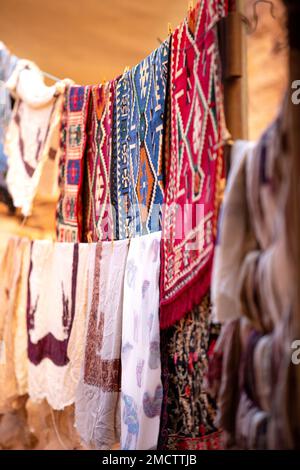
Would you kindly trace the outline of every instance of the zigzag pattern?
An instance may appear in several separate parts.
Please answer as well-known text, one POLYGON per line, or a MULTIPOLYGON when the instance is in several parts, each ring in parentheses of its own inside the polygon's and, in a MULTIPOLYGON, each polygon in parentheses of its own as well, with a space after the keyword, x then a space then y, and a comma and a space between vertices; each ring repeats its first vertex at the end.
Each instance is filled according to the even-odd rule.
POLYGON ((115 81, 111 81, 99 86, 92 86, 92 103, 89 118, 89 126, 87 142, 86 163, 86 188, 84 192, 84 239, 87 241, 91 236, 92 241, 111 240, 114 238, 113 231, 113 215, 111 209, 110 184, 112 143, 113 105, 115 90, 115 81))
POLYGON ((127 238, 160 230, 161 210, 163 199, 162 164, 163 127, 164 120, 169 48, 169 44, 167 40, 154 52, 129 72, 125 73, 118 81, 116 93, 116 133, 113 159, 117 159, 117 188, 113 189, 114 196, 112 198, 117 214, 116 238, 127 238))
POLYGON ((161 327, 166 327, 178 320, 200 302, 206 293, 210 283, 210 273, 214 246, 217 215, 216 200, 218 177, 223 166, 222 139, 223 110, 216 33, 213 27, 218 19, 226 13, 227 2, 201 0, 190 16, 173 34, 171 56, 171 139, 170 162, 165 194, 165 206, 161 259, 161 327), (177 210, 178 206, 181 210, 181 217, 177 210))

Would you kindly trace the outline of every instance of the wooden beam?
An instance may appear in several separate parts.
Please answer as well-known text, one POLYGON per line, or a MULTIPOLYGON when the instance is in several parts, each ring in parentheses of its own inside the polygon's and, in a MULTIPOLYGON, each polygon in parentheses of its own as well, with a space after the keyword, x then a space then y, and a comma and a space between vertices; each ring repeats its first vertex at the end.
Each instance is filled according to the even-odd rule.
POLYGON ((235 10, 230 12, 221 25, 220 32, 220 44, 222 51, 224 94, 225 113, 227 126, 230 133, 233 139, 248 139, 248 115, 247 74, 247 59, 245 26, 242 21, 242 14, 244 11, 244 0, 237 0, 235 10))

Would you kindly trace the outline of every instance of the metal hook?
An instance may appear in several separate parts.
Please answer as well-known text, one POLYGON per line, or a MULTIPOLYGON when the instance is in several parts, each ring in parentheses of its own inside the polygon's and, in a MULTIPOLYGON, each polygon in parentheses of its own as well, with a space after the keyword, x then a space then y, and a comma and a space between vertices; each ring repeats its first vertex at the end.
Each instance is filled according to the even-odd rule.
POLYGON ((256 0, 253 5, 253 24, 251 24, 251 21, 244 15, 242 15, 242 20, 245 24, 247 29, 247 34, 252 34, 256 31, 258 23, 258 17, 257 8, 258 4, 264 3, 270 6, 270 13, 273 19, 276 19, 275 12, 275 7, 272 1, 270 0, 256 0))

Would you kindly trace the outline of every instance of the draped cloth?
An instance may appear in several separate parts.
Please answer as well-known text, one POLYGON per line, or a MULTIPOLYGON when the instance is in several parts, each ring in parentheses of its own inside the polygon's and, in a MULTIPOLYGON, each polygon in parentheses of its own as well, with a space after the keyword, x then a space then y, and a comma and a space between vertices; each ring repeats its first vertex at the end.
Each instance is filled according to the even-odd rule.
POLYGON ((87 136, 85 163, 85 183, 83 197, 83 237, 85 241, 92 240, 93 242, 114 240, 114 221, 111 202, 111 186, 110 182, 112 149, 113 110, 116 82, 111 81, 101 85, 92 87, 91 92, 91 100, 89 114, 87 136))
POLYGON ((121 413, 121 449, 126 450, 139 450, 156 449, 158 439, 163 390, 161 380, 160 341, 159 318, 159 282, 160 260, 160 246, 161 232, 155 233, 135 238, 131 240, 127 259, 124 286, 123 322, 122 331, 122 373, 121 388, 122 392, 121 413))
POLYGON ((14 367, 17 384, 18 395, 20 396, 28 393, 28 345, 27 324, 27 320, 26 316, 27 308, 28 280, 30 265, 31 243, 28 239, 20 239, 20 246, 19 250, 21 251, 22 261, 20 269, 20 278, 16 301, 14 317, 14 367))
POLYGON ((209 289, 216 229, 219 183, 224 171, 222 144, 224 137, 224 125, 219 58, 215 25, 221 17, 227 14, 227 1, 220 1, 201 0, 189 16, 172 34, 170 84, 171 108, 171 135, 170 154, 167 158, 165 201, 162 234, 161 259, 161 279, 160 322, 162 328, 166 328, 181 318, 200 302, 209 289))
MULTIPOLYGON (((248 236, 244 240, 252 239, 251 245, 240 244, 241 263, 235 278, 238 288, 231 282, 228 292, 239 305, 240 314, 236 319, 225 324, 217 349, 220 367, 213 381, 220 408, 219 422, 227 434, 227 446, 248 449, 292 449, 298 446, 299 429, 291 427, 291 417, 287 416, 288 402, 288 393, 295 385, 293 381, 294 366, 291 361, 291 341, 293 336, 288 327, 292 314, 293 284, 287 249, 285 222, 285 211, 289 186, 289 161, 286 143, 286 126, 284 107, 279 116, 264 133, 251 152, 247 154, 245 162, 248 236)), ((230 212, 226 211, 221 221, 224 226, 226 214, 230 218, 230 212)), ((222 283, 222 278, 218 272, 218 284, 222 283)), ((244 197, 245 188, 241 188, 241 198, 244 197)), ((231 258, 223 252, 223 257, 231 258)), ((228 275, 225 269, 222 274, 228 275)))
POLYGON ((64 97, 64 104, 61 125, 60 156, 59 169, 59 181, 60 195, 57 207, 56 218, 57 241, 61 242, 78 242, 82 241, 82 196, 84 165, 84 160, 87 136, 87 124, 91 87, 74 85, 66 89, 64 97))
POLYGON ((13 199, 14 205, 21 208, 21 212, 25 216, 31 215, 33 201, 36 195, 45 163, 49 160, 55 161, 59 142, 57 131, 60 121, 63 97, 63 92, 68 82, 62 81, 50 87, 45 86, 42 73, 35 65, 27 61, 20 60, 6 84, 16 99, 12 115, 8 127, 5 139, 5 151, 8 157, 7 185, 13 199))
POLYGON ((137 235, 146 234, 160 230, 161 224, 161 206, 163 202, 163 179, 162 166, 163 144, 163 131, 169 52, 169 42, 165 41, 160 47, 130 71, 123 74, 117 81, 116 89, 114 120, 113 159, 111 170, 112 199, 115 215, 115 239, 131 238, 137 235))
POLYGON ((12 402, 18 395, 26 392, 27 371, 27 352, 26 334, 26 325, 23 321, 26 317, 26 296, 23 295, 23 289, 27 282, 28 276, 28 259, 30 251, 30 240, 14 237, 9 239, 4 255, 1 261, 0 294, 1 299, 0 312, 0 412, 3 413, 11 409, 12 402), (24 316, 20 320, 20 313, 24 316))
POLYGON ((12 109, 12 105, 10 95, 8 90, 4 84, 9 78, 17 64, 18 60, 14 55, 13 56, 1 41, 0 44, 0 188, 6 188, 5 176, 7 171, 7 157, 4 151, 3 145, 7 128, 11 115, 12 109))
POLYGON ((212 302, 216 319, 220 322, 237 319, 241 314, 241 308, 238 295, 239 289, 239 285, 237 281, 241 269, 245 254, 252 248, 256 248, 256 241, 250 229, 249 220, 249 211, 247 202, 246 179, 246 162, 247 158, 251 159, 254 143, 246 141, 237 141, 232 148, 231 156, 230 173, 227 182, 219 219, 217 241, 214 255, 211 290, 212 294, 212 302))
POLYGON ((120 412, 121 358, 122 321, 124 276, 128 249, 128 240, 121 241, 92 244, 89 260, 88 298, 87 315, 87 326, 85 338, 84 357, 79 385, 76 392, 75 415, 76 426, 82 440, 88 445, 94 448, 103 450, 110 449, 112 445, 120 441, 120 412))
POLYGON ((62 409, 75 401, 75 391, 78 384, 84 348, 84 337, 87 295, 87 288, 88 256, 90 249, 90 244, 55 243, 48 241, 35 241, 32 245, 28 283, 27 314, 28 348, 29 371, 28 384, 30 398, 34 401, 46 399, 51 407, 55 409, 62 409))

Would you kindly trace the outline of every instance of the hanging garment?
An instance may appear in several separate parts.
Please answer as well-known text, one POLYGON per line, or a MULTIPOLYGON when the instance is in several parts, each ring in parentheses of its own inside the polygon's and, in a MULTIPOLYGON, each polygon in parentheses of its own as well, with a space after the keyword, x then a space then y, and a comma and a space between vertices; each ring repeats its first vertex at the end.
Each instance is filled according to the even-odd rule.
POLYGON ((220 424, 227 433, 227 446, 248 449, 289 449, 298 447, 297 430, 291 427, 291 417, 287 415, 288 403, 288 391, 295 386, 293 379, 293 365, 291 361, 291 345, 294 338, 288 328, 292 312, 293 286, 286 241, 285 210, 289 185, 289 162, 287 152, 285 123, 282 111, 278 119, 268 128, 252 151, 246 158, 246 186, 247 190, 248 226, 256 242, 255 246, 249 247, 244 256, 236 281, 239 287, 236 291, 241 311, 241 318, 226 324, 217 350, 221 364, 219 380, 214 381, 220 407, 220 424))
POLYGON ((227 13, 227 1, 212 2, 208 0, 201 0, 189 16, 172 34, 170 85, 171 105, 171 135, 170 154, 167 158, 165 201, 162 233, 160 322, 162 328, 166 328, 181 318, 200 302, 209 289, 217 220, 219 183, 224 171, 222 144, 225 130, 223 112, 217 34, 214 27, 219 19, 227 13))
POLYGON ((84 362, 82 368, 80 381, 76 392, 75 415, 76 427, 83 442, 92 447, 101 450, 110 449, 113 444, 119 442, 120 436, 120 397, 121 375, 121 348, 122 326, 123 294, 124 277, 126 261, 128 250, 128 241, 107 242, 90 244, 91 248, 89 263, 89 269, 87 319, 87 325, 84 354, 84 362))
POLYGON ((26 265, 26 254, 29 255, 30 243, 28 240, 15 237, 9 239, 5 253, 1 262, 0 291, 0 296, 1 300, 0 307, 0 413, 10 410, 14 399, 24 391, 23 384, 27 377, 20 377, 18 372, 21 370, 26 372, 27 350, 23 341, 24 335, 22 328, 26 327, 23 323, 19 321, 18 316, 22 310, 25 315, 24 308, 24 299, 22 291, 24 284, 26 285, 28 271, 24 270, 23 261, 26 265), (21 344, 17 343, 16 338, 22 338, 21 344), (18 382, 18 378, 22 379, 18 382))
POLYGON ((2 42, 0 42, 0 201, 5 203, 13 213, 14 208, 11 197, 8 191, 6 181, 6 175, 8 167, 7 162, 7 157, 4 151, 4 141, 7 128, 11 115, 12 107, 12 103, 10 95, 5 83, 11 75, 17 64, 18 60, 15 56, 10 53, 2 42))
POLYGON ((232 148, 231 157, 230 174, 227 182, 219 219, 219 226, 214 256, 212 279, 212 300, 215 317, 219 322, 223 322, 236 319, 241 316, 241 307, 238 294, 239 286, 237 281, 245 255, 251 248, 255 249, 256 245, 256 241, 251 230, 249 222, 249 212, 247 203, 246 182, 246 158, 251 159, 254 143, 245 141, 237 141, 232 148))
POLYGON ((0 43, 0 171, 1 173, 6 166, 6 157, 3 151, 3 145, 6 131, 8 126, 11 115, 11 100, 10 96, 9 91, 5 85, 6 81, 10 78, 18 62, 18 58, 13 55, 9 51, 1 41, 0 43))
POLYGON ((30 398, 34 401, 46 399, 51 407, 55 409, 62 409, 75 401, 75 391, 78 384, 84 345, 84 330, 85 326, 88 264, 89 244, 55 243, 48 241, 35 241, 32 246, 28 290, 27 317, 29 373, 28 383, 30 398))
POLYGON ((29 216, 32 211, 32 204, 35 197, 45 162, 49 159, 55 159, 58 141, 53 142, 53 136, 60 121, 63 97, 62 93, 68 81, 59 82, 49 88, 45 85, 41 71, 33 64, 27 61, 19 61, 13 73, 7 82, 7 86, 14 95, 16 99, 12 115, 5 138, 5 151, 8 157, 7 184, 16 207, 20 207, 24 216, 29 216))
POLYGON ((112 81, 98 86, 93 86, 91 92, 92 96, 90 110, 87 136, 85 170, 85 178, 83 196, 83 237, 86 242, 89 239, 96 242, 105 240, 109 241, 114 239, 114 220, 111 202, 110 189, 111 158, 112 152, 113 110, 116 82, 112 81))
POLYGON ((74 85, 68 88, 65 93, 65 99, 62 122, 61 133, 61 153, 59 177, 60 197, 58 202, 56 220, 57 218, 57 239, 61 242, 77 242, 82 241, 82 191, 84 164, 84 158, 87 134, 86 136, 86 130, 91 87, 74 85))
POLYGON ((17 385, 18 395, 21 396, 28 393, 28 350, 27 327, 27 304, 28 280, 30 265, 31 243, 28 239, 22 239, 20 242, 20 249, 22 253, 22 263, 20 269, 20 278, 15 307, 14 322, 15 327, 14 330, 14 367, 17 385))
POLYGON ((161 230, 161 206, 163 202, 163 182, 162 167, 163 133, 169 52, 169 42, 165 41, 158 49, 130 71, 125 73, 120 77, 116 86, 116 92, 114 122, 113 158, 111 170, 111 198, 115 214, 115 239, 129 238, 161 230))
POLYGON ((199 306, 195 308, 182 319, 169 328, 161 331, 162 376, 164 393, 159 441, 159 449, 172 450, 209 450, 223 448, 222 435, 214 423, 216 416, 216 401, 206 392, 206 382, 208 371, 208 360, 212 353, 215 342, 219 334, 220 326, 212 322, 209 295, 206 295, 199 306))
POLYGON ((159 309, 159 282, 160 260, 160 246, 161 232, 135 238, 131 240, 127 259, 124 286, 123 324, 122 329, 122 373, 121 388, 122 392, 121 413, 121 446, 123 450, 148 450, 157 448, 162 400, 162 394, 160 348, 159 309))

